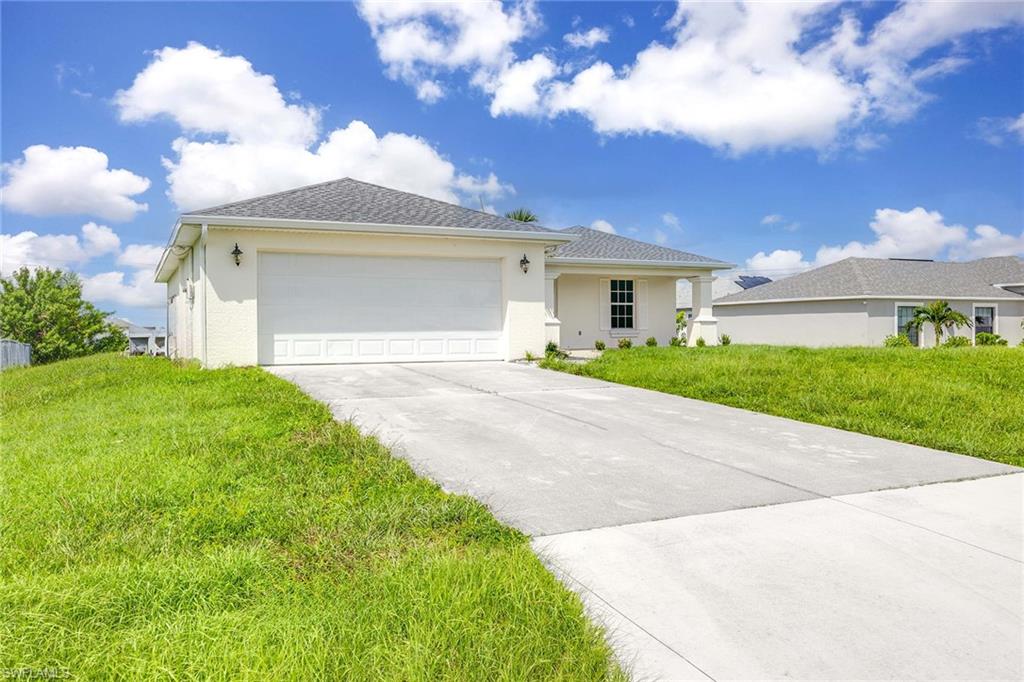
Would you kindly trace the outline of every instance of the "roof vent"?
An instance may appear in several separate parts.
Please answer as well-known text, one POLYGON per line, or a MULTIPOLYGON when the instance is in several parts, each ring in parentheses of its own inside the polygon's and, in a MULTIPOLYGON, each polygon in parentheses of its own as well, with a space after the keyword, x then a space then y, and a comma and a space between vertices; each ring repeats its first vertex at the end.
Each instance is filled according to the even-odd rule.
POLYGON ((934 259, 918 258, 905 258, 891 257, 887 260, 894 261, 921 262, 935 262, 934 259))

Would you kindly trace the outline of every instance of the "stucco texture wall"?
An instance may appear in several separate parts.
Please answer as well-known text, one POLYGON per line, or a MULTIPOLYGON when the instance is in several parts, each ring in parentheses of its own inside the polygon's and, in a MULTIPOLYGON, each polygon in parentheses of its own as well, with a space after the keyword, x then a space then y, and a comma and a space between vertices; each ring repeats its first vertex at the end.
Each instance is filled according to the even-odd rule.
POLYGON ((635 275, 600 275, 563 273, 556 279, 556 314, 561 323, 560 330, 560 345, 567 349, 591 349, 597 339, 603 340, 609 347, 614 347, 622 337, 632 338, 634 344, 642 344, 649 337, 654 336, 660 345, 667 345, 676 332, 675 313, 676 277, 635 275), (638 303, 646 306, 646 326, 633 330, 601 330, 602 280, 619 278, 646 282, 646 300, 638 303))
POLYGON ((258 253, 263 252, 283 252, 351 255, 486 258, 500 259, 502 272, 502 305, 504 313, 504 344, 507 359, 520 358, 527 352, 542 354, 544 346, 544 312, 543 245, 539 243, 488 239, 312 232, 283 230, 221 228, 211 226, 207 234, 205 267, 207 274, 204 287, 206 324, 205 365, 212 367, 228 365, 252 365, 258 363, 258 253), (236 242, 244 253, 237 267, 230 253, 236 242), (533 265, 526 275, 521 271, 519 261, 525 253, 533 265))

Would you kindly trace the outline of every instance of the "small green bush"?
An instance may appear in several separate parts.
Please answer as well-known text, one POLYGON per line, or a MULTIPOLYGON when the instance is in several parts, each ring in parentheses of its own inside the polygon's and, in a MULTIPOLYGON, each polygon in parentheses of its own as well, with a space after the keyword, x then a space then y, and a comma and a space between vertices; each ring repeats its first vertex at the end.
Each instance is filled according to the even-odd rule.
POLYGON ((655 347, 658 345, 657 340, 655 337, 652 336, 647 338, 645 344, 649 347, 655 347))
POLYGON ((706 342, 703 337, 699 337, 696 341, 696 347, 698 347, 702 348, 706 346, 706 342))
POLYGON ((882 346, 891 348, 896 347, 913 347, 913 345, 906 334, 896 334, 885 337, 882 346))
POLYGON ((979 346, 1003 346, 1007 345, 1007 340, 1003 338, 998 334, 986 332, 980 332, 975 335, 975 344, 979 346))
POLYGON ((949 337, 942 345, 945 347, 969 347, 971 344, 970 340, 965 336, 958 336, 954 335, 949 337))
POLYGON ((727 334, 722 334, 720 338, 720 345, 727 346, 731 344, 731 337, 727 334))
POLYGON ((683 341, 679 336, 675 336, 670 339, 669 345, 673 347, 679 347, 683 345, 683 341))
POLYGON ((537 357, 529 351, 525 351, 524 357, 526 361, 530 361, 531 362, 537 360, 537 357))
POLYGON ((632 347, 632 342, 630 338, 620 338, 618 342, 618 349, 628 349, 632 347))
POLYGON ((605 342, 602 340, 596 340, 594 346, 596 351, 601 351, 605 350, 606 346, 605 342))

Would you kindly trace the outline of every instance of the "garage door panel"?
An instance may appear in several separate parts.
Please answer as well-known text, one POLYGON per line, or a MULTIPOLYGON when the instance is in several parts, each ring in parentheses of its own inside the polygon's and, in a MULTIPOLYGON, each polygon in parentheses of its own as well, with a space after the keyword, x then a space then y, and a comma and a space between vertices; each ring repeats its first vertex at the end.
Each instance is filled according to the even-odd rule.
POLYGON ((434 259, 263 253, 259 254, 259 356, 261 364, 368 362, 458 359, 501 359, 502 340, 501 272, 498 260, 434 259))

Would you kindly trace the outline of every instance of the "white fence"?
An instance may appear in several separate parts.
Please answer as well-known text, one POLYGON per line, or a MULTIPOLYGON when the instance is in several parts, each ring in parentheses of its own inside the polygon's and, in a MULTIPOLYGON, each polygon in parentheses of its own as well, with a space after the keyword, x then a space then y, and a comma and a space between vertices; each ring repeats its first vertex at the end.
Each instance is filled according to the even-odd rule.
POLYGON ((31 350, 30 345, 6 339, 0 339, 0 369, 4 369, 9 367, 26 366, 30 364, 31 350))

